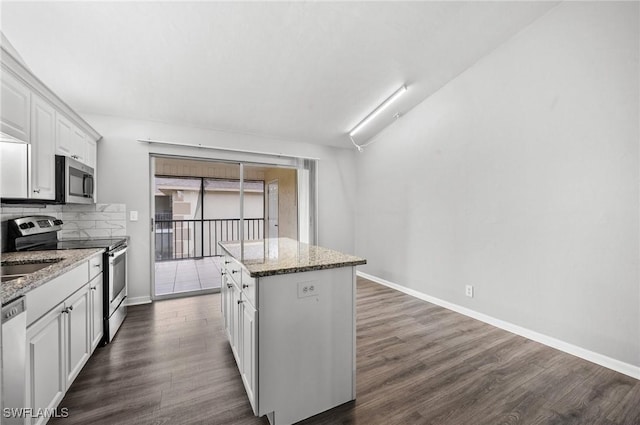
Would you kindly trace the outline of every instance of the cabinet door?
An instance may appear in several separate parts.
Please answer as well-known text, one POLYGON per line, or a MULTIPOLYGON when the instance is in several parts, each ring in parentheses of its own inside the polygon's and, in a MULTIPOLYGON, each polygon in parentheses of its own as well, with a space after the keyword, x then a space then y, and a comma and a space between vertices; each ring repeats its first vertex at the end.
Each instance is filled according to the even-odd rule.
POLYGON ((56 153, 59 155, 67 156, 71 157, 73 154, 73 143, 74 139, 72 137, 73 130, 73 126, 69 120, 62 114, 56 113, 56 153))
POLYGON ((80 129, 73 125, 71 137, 72 139, 71 145, 72 147, 72 152, 71 157, 83 163, 86 163, 87 153, 87 138, 84 132, 80 129))
MULTIPOLYGON (((64 304, 59 304, 50 312, 30 326, 27 331, 26 380, 26 408, 43 409, 56 407, 63 397, 66 389, 65 368, 65 331, 64 327, 65 323, 64 304)), ((27 423, 40 424, 45 422, 47 418, 28 420, 27 423)))
POLYGON ((85 159, 84 163, 95 170, 97 162, 97 141, 92 140, 87 136, 85 138, 85 147, 86 145, 85 154, 85 159))
POLYGON ((241 363, 240 369, 243 382, 255 415, 257 413, 255 401, 256 377, 256 310, 247 302, 245 301, 240 304, 240 312, 241 324, 240 329, 241 347, 240 351, 241 363))
POLYGON ((240 332, 240 296, 241 292, 233 283, 230 292, 231 290, 230 327, 230 344, 238 365, 240 366, 240 361, 238 346, 240 342, 239 334, 240 332))
POLYGON ((32 97, 31 128, 31 155, 32 159, 31 176, 31 198, 40 199, 55 199, 55 108, 35 94, 32 97))
POLYGON ((228 330, 228 319, 227 310, 228 304, 227 297, 228 299, 227 283, 224 270, 221 273, 221 312, 223 323, 224 331, 228 330))
POLYGON ((1 85, 0 96, 0 131, 25 142, 30 142, 30 90, 17 79, 7 72, 2 72, 0 81, 1 85))
POLYGON ((104 325, 103 320, 103 275, 101 273, 90 282, 91 318, 91 351, 92 353, 102 340, 104 325))
POLYGON ((223 289, 224 293, 223 297, 224 311, 224 323, 228 338, 231 340, 232 336, 233 323, 233 309, 232 305, 233 301, 233 285, 226 276, 223 276, 223 289))
POLYGON ((69 387, 88 359, 90 355, 90 327, 91 319, 89 314, 90 308, 89 284, 86 284, 83 288, 67 299, 65 306, 68 310, 66 325, 67 348, 66 363, 66 385, 69 387))

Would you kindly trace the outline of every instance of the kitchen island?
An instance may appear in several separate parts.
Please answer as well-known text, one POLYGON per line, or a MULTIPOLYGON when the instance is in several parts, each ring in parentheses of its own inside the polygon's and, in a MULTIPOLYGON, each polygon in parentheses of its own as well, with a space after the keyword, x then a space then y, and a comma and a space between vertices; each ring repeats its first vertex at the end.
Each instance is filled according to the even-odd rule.
POLYGON ((286 425, 294 423, 355 399, 356 370, 355 357, 355 266, 365 264, 367 260, 332 250, 302 243, 286 238, 252 241, 219 243, 225 254, 222 272, 222 307, 225 329, 254 413, 258 416, 266 415, 272 425, 286 425))

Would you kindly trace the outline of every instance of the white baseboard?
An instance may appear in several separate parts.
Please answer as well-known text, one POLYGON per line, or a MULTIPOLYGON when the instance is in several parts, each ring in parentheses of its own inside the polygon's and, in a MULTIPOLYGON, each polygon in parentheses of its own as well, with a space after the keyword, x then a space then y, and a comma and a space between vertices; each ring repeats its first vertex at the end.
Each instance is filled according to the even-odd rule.
POLYGON ((127 297, 125 305, 128 306, 138 305, 151 303, 151 297, 149 296, 143 296, 139 297, 127 297))
POLYGON ((358 271, 357 275, 422 300, 432 303, 450 310, 481 321, 507 331, 540 343, 602 366, 627 375, 636 379, 640 379, 640 367, 609 357, 563 341, 531 330, 475 311, 458 305, 420 292, 369 274, 358 271))

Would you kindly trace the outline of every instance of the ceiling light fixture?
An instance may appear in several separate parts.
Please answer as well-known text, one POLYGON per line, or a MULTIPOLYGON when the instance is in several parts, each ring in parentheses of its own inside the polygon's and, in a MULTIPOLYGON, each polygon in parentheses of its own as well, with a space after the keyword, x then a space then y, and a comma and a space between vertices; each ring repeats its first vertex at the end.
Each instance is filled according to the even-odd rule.
POLYGON ((402 86, 374 110, 361 121, 349 132, 349 136, 352 137, 368 123, 372 120, 403 94, 407 91, 406 85, 402 85, 402 86))

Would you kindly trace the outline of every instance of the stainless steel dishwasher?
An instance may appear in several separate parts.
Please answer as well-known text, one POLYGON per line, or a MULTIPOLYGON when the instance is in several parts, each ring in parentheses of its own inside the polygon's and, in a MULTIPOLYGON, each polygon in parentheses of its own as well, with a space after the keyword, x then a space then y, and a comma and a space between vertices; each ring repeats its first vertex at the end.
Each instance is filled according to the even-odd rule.
POLYGON ((10 425, 24 423, 24 417, 16 417, 11 414, 11 409, 25 408, 25 375, 26 343, 26 302, 23 296, 1 307, 2 327, 1 333, 2 343, 2 423, 10 425))

